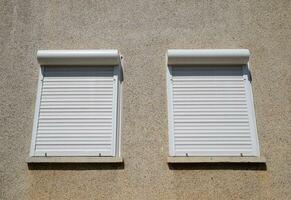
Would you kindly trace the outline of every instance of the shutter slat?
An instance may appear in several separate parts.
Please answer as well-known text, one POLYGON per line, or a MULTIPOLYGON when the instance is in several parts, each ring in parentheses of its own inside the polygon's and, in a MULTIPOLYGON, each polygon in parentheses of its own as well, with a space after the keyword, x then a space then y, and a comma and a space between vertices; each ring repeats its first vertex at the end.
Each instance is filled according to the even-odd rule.
POLYGON ((173 114, 172 118, 173 122, 173 140, 174 155, 179 156, 184 156, 187 154, 190 156, 227 156, 244 154, 249 156, 252 152, 253 141, 251 134, 245 85, 241 66, 222 67, 210 66, 201 67, 195 66, 189 66, 187 67, 172 67, 172 82, 171 80, 173 114))
POLYGON ((50 66, 44 68, 42 86, 39 117, 38 118, 38 125, 35 146, 35 155, 43 155, 46 153, 53 156, 70 156, 97 155, 112 156, 113 140, 113 135, 115 132, 113 129, 114 118, 113 114, 114 90, 114 67, 98 67, 92 66, 72 67, 50 66))
POLYGON ((48 133, 44 134, 40 134, 38 138, 39 139, 46 138, 44 139, 53 138, 53 139, 60 138, 66 138, 68 137, 73 139, 75 138, 86 139, 88 139, 83 137, 94 138, 98 138, 103 139, 101 138, 107 139, 112 137, 111 134, 96 134, 95 132, 90 134, 88 133, 81 132, 80 134, 76 134, 68 133, 66 134, 62 133, 54 133, 50 134, 48 133))

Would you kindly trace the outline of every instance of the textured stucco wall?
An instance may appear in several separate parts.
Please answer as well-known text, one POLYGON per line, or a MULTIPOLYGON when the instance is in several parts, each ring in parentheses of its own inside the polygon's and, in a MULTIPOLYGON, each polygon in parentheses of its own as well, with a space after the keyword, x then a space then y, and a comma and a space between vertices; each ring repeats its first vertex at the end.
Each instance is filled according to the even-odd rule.
POLYGON ((290 112, 290 86, 291 18, 291 0, 225 1, 184 1, 147 0, 131 1, 95 1, 91 0, 61 1, 46 1, 0 0, 0 169, 0 199, 52 199, 56 200, 63 199, 291 199, 290 189, 291 171, 290 127, 288 130, 288 112, 290 112), (208 165, 169 167, 166 162, 168 153, 165 60, 165 53, 168 48, 249 48, 253 54, 251 59, 253 79, 253 88, 261 152, 267 159, 267 171, 263 167, 239 165, 208 165), (38 166, 30 171, 25 161, 29 152, 39 65, 36 60, 36 50, 41 49, 103 49, 116 47, 124 56, 124 68, 122 136, 122 155, 125 160, 124 166, 96 165, 54 165, 38 166))

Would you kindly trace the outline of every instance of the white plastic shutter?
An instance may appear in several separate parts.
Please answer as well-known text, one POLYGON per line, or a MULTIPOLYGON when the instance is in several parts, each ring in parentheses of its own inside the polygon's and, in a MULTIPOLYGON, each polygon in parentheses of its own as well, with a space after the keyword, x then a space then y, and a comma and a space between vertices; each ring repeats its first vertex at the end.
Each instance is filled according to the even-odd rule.
POLYGON ((115 156, 116 137, 117 109, 117 78, 116 67, 112 66, 100 67, 102 66, 46 66, 42 68, 41 94, 37 127, 34 156, 115 156))
POLYGON ((194 65, 190 66, 181 66, 169 67, 169 85, 170 105, 172 109, 170 119, 172 135, 170 134, 171 151, 173 156, 253 156, 257 154, 256 130, 255 130, 252 112, 253 111, 247 70, 247 66, 238 65, 236 66, 217 66, 194 65))

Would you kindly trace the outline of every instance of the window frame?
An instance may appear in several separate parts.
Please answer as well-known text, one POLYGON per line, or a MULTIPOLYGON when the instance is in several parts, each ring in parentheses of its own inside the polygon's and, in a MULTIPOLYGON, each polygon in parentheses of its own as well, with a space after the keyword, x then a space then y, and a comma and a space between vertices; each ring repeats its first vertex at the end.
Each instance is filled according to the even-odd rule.
MULTIPOLYGON (((27 160, 28 163, 39 162, 70 162, 74 161, 81 162, 123 162, 123 159, 121 157, 121 109, 122 87, 122 83, 123 79, 122 74, 122 67, 119 54, 117 50, 90 50, 89 49, 89 53, 94 54, 95 58, 94 58, 93 62, 89 63, 85 54, 80 58, 78 58, 78 54, 86 53, 87 50, 44 50, 40 53, 46 55, 50 53, 55 53, 50 59, 54 62, 51 64, 46 60, 46 64, 42 64, 42 56, 40 56, 38 51, 38 60, 40 65, 39 69, 35 107, 34 116, 30 149, 29 156, 27 160), (42 82, 44 78, 43 74, 45 67, 50 67, 50 65, 59 65, 58 63, 69 68, 69 67, 78 65, 79 66, 99 66, 97 65, 112 66, 113 68, 113 103, 112 108, 113 124, 112 131, 113 129, 112 148, 112 156, 101 156, 83 155, 77 156, 73 155, 47 156, 40 156, 35 154, 36 143, 38 124, 40 112, 40 106, 42 95, 42 82), (55 62, 54 57, 59 55, 59 57, 55 59, 60 59, 59 62, 55 62), (62 157, 61 160, 56 159, 56 157, 62 157), (96 58, 97 56, 97 61, 100 60, 100 63, 96 62, 96 58), (92 159, 93 156, 99 159, 92 159), (75 54, 71 57, 70 53, 75 54), (65 52, 67 55, 61 53, 65 52), (65 62, 61 61, 62 58, 65 62), (108 54, 105 57, 104 54, 108 54), (100 55, 99 60, 98 55, 100 55)), ((89 60, 92 59, 92 55, 89 55, 89 60)))
MULTIPOLYGON (((166 72, 167 88, 167 98, 168 120, 168 133, 169 155, 171 157, 186 157, 186 155, 176 155, 174 140, 174 120, 173 103, 172 68, 183 63, 189 66, 206 64, 209 65, 225 64, 225 66, 234 63, 238 65, 242 66, 242 70, 244 81, 247 103, 248 115, 250 126, 250 135, 252 139, 252 155, 247 157, 260 157, 260 152, 258 135, 257 130, 254 103, 252 90, 251 81, 250 65, 248 61, 249 54, 248 49, 244 56, 242 53, 242 59, 237 55, 239 50, 221 50, 219 49, 215 50, 211 50, 168 50, 168 58, 167 68, 166 72), (232 54, 236 54, 236 58, 233 57, 232 54), (172 60, 170 58, 172 55, 172 60), (248 58, 243 58, 243 56, 248 58)), ((216 156, 211 155, 201 156, 196 155, 188 157, 240 157, 236 156, 226 155, 228 156, 214 155, 216 156)), ((171 162, 174 160, 170 158, 171 162)))

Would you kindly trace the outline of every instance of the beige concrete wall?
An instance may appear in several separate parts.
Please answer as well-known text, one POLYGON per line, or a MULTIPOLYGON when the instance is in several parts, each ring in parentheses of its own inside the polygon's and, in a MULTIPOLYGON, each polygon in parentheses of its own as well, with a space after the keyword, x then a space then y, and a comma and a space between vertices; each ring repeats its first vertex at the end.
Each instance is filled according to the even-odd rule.
POLYGON ((290 112, 290 86, 291 17, 291 0, 233 1, 185 1, 145 0, 133 1, 95 1, 91 0, 71 1, 48 1, 0 0, 0 158, 0 199, 6 200, 17 199, 50 199, 54 200, 67 199, 285 199, 291 199, 290 190, 290 152, 290 127, 288 131, 288 112, 290 112), (208 165, 169 167, 166 162, 168 154, 165 69, 165 51, 170 48, 249 48, 252 53, 253 88, 261 153, 267 160, 267 169, 261 166, 245 165, 208 165), (123 91, 122 154, 125 160, 124 166, 98 165, 54 165, 38 166, 30 171, 25 161, 29 152, 39 65, 36 60, 36 50, 41 49, 101 49, 103 48, 117 48, 124 56, 124 72, 125 78, 123 91))

